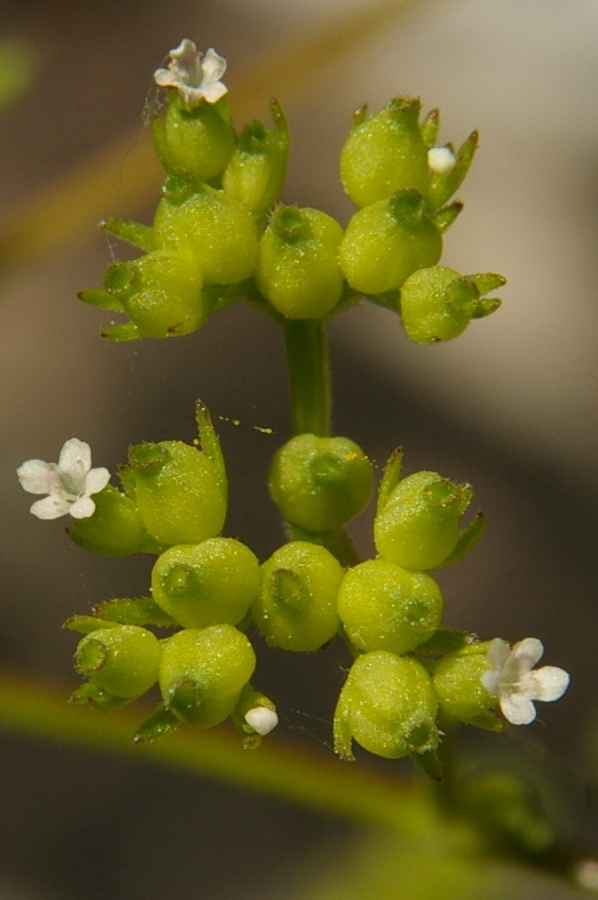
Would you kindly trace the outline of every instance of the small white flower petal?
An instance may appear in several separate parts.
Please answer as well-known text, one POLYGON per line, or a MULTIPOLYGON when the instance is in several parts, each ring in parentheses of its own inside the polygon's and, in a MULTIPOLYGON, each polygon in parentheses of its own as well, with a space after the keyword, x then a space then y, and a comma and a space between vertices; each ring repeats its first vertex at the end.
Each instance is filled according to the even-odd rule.
POLYGON ((525 725, 530 724, 536 719, 536 710, 531 700, 523 694, 514 694, 500 699, 500 706, 504 716, 510 722, 515 725, 525 725))
POLYGON ((570 682, 570 677, 568 673, 561 668, 552 666, 544 666, 531 674, 535 685, 535 699, 545 702, 551 702, 561 698, 567 689, 570 682))
POLYGON ((539 639, 533 638, 526 638, 514 644, 511 652, 513 657, 522 663, 524 669, 531 670, 541 658, 544 653, 544 648, 543 644, 539 639))
POLYGON ((271 732, 278 724, 278 717, 275 711, 266 707, 255 707, 247 712, 244 718, 248 725, 261 736, 265 736, 271 732))
POLYGON ((35 502, 30 508, 30 512, 38 518, 42 520, 51 520, 62 517, 68 513, 70 504, 60 496, 56 494, 51 495, 35 502))
POLYGON ((58 467, 61 473, 77 482, 81 481, 84 483, 85 478, 91 467, 91 449, 88 443, 72 438, 65 442, 60 453, 58 467))
POLYGON ((511 651, 508 643, 502 639, 498 638, 494 638, 490 643, 488 650, 488 658, 493 667, 497 669, 501 669, 509 657, 511 651))
POLYGON ((211 84, 220 80, 226 71, 227 65, 226 59, 217 53, 215 49, 210 47, 207 51, 203 60, 202 69, 205 79, 211 84))
POLYGON ((207 102, 212 104, 215 103, 228 92, 228 88, 221 82, 217 82, 209 85, 201 89, 201 94, 207 102))
POLYGON ((34 459, 24 462, 17 470, 17 475, 23 489, 28 492, 33 494, 52 493, 59 484, 59 478, 56 465, 48 463, 38 459, 34 459))
POLYGON ((99 493, 108 483, 110 479, 110 474, 109 470, 103 467, 99 467, 90 470, 86 476, 84 489, 87 496, 99 493))
POLYGON ((492 697, 500 697, 500 673, 496 670, 486 670, 481 675, 481 681, 484 688, 492 697))
POLYGON ((69 505, 67 511, 73 518, 78 519, 88 518, 88 517, 92 516, 95 511, 96 506, 94 501, 88 496, 83 496, 75 502, 69 505))
POLYGON ((428 164, 430 169, 434 172, 440 174, 445 174, 451 171, 454 167, 456 163, 456 156, 449 147, 433 147, 428 152, 428 164))

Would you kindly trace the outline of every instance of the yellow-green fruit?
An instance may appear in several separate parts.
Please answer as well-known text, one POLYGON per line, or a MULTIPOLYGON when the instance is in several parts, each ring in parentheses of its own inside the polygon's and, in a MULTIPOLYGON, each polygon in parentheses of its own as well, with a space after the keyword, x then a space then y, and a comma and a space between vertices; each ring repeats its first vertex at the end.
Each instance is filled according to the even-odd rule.
POLYGON ((259 589, 260 573, 258 560, 248 547, 236 540, 229 538, 215 537, 194 545, 179 545, 166 550, 155 563, 151 576, 152 595, 155 602, 185 628, 201 628, 212 625, 225 623, 235 625, 244 618, 259 589))
POLYGON ((292 319, 318 318, 328 314, 339 301, 343 288, 343 276, 337 260, 337 251, 343 235, 342 229, 338 222, 318 209, 289 207, 281 206, 276 209, 261 239, 255 278, 261 293, 282 315, 292 319))
POLYGON ((430 576, 420 572, 410 572, 382 559, 376 559, 364 562, 348 570, 344 576, 338 592, 338 612, 346 633, 353 645, 360 651, 387 650, 397 654, 402 654, 412 650, 432 636, 440 624, 444 599, 437 584, 430 576))
POLYGON ((460 535, 460 519, 471 501, 473 492, 470 485, 455 483, 433 472, 423 471, 411 475, 401 480, 391 493, 382 509, 376 515, 374 525, 374 537, 377 550, 383 558, 405 568, 417 570, 424 570, 437 567, 445 561, 455 548, 460 535))
POLYGON ((149 550, 154 543, 145 529, 134 501, 111 485, 107 485, 102 491, 94 495, 95 510, 92 516, 82 519, 74 520, 75 524, 68 532, 70 538, 77 544, 85 549, 112 557, 119 557, 149 550))
POLYGON ((109 294, 116 298, 137 328, 140 337, 162 338, 188 334, 194 331, 203 324, 209 312, 209 307, 202 296, 202 274, 196 261, 188 252, 164 250, 157 250, 129 263, 120 263, 113 266, 106 273, 105 284, 109 294))
POLYGON ((332 638, 339 628, 339 620, 336 608, 336 599, 343 572, 341 566, 331 553, 321 546, 300 541, 293 541, 278 549, 262 567, 261 588, 252 608, 255 623, 269 643, 282 649, 298 651, 310 651, 318 649, 332 638))
POLYGON ((225 624, 199 629, 184 629, 163 642, 159 679, 160 689, 166 706, 184 721, 198 728, 208 728, 221 722, 233 712, 242 690, 252 676, 256 663, 255 654, 248 639, 232 625, 225 624))
POLYGON ((458 272, 446 267, 436 266, 414 272, 405 282, 401 290, 401 315, 404 328, 409 338, 416 342, 426 344, 454 338, 463 332, 476 312, 479 296, 479 292, 473 282, 461 278, 458 272))
POLYGON ((189 108, 175 91, 170 95, 164 120, 157 118, 154 122, 153 138, 157 153, 166 170, 170 172, 188 171, 198 182, 207 181, 222 173, 234 150, 234 135, 232 127, 221 115, 217 105, 205 103, 189 108))
POLYGON ((334 717, 334 750, 344 759, 353 759, 351 744, 353 739, 371 753, 388 758, 399 758, 412 753, 425 753, 435 749, 438 743, 438 730, 436 725, 437 701, 430 678, 422 666, 414 660, 384 651, 374 651, 360 656, 355 660, 340 694, 334 717))
POLYGON ((471 644, 447 655, 438 663, 433 678, 434 686, 441 706, 445 712, 466 723, 479 724, 483 727, 500 726, 501 722, 488 713, 497 706, 497 700, 488 693, 482 684, 481 677, 483 673, 491 668, 488 653, 489 642, 471 644))
POLYGON ((204 185, 196 187, 183 176, 170 176, 165 183, 163 191, 164 195, 156 210, 154 221, 155 239, 160 248, 191 253, 200 269, 206 284, 233 284, 243 281, 252 275, 256 264, 258 249, 257 231, 253 215, 248 207, 223 191, 204 185))
POLYGON ((421 103, 413 98, 395 98, 376 114, 365 118, 352 129, 341 151, 340 162, 341 177, 345 190, 357 207, 363 207, 376 201, 387 198, 403 188, 414 188, 424 195, 427 188, 429 177, 427 153, 418 122, 421 103))
POLYGON ((157 680, 161 649, 160 644, 154 634, 141 627, 124 625, 94 630, 81 640, 76 651, 75 662, 76 669, 94 684, 113 695, 124 698, 136 698, 148 691, 157 680))
POLYGON ((432 266, 439 260, 442 250, 442 236, 434 223, 427 215, 422 197, 417 191, 405 190, 394 195, 388 200, 380 200, 357 211, 351 219, 339 248, 339 262, 344 275, 351 287, 365 294, 377 294, 400 288, 404 281, 417 269, 432 266))
POLYGON ((269 488, 272 498, 279 508, 285 520, 308 531, 319 532, 336 529, 348 522, 368 504, 373 486, 373 468, 371 463, 358 445, 344 437, 323 438, 312 434, 302 434, 294 437, 278 450, 273 459, 269 476, 269 488))
POLYGON ((167 546, 184 543, 196 543, 219 534, 223 526, 226 514, 226 500, 220 486, 219 477, 213 462, 203 453, 196 448, 179 441, 164 441, 157 444, 139 444, 129 449, 129 463, 135 474, 135 489, 137 506, 146 529, 159 543, 167 546))

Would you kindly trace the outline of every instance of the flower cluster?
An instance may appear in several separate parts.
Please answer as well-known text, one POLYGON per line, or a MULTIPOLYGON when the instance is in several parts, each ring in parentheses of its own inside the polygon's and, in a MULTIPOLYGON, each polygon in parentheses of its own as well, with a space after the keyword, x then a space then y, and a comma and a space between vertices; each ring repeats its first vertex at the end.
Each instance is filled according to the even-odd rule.
POLYGON ((309 363, 305 340, 316 333, 323 346, 323 323, 363 296, 399 314, 407 337, 421 345, 454 339, 475 319, 495 312, 501 301, 491 295, 505 280, 492 272, 464 276, 440 263, 445 232, 463 208, 452 198, 467 174, 478 144, 475 131, 458 148, 438 145, 439 117, 436 109, 422 119, 420 101, 399 96, 374 115, 360 108, 340 154, 340 179, 356 210, 345 227, 322 210, 277 204, 286 168, 290 136, 282 109, 272 100, 272 129, 253 121, 238 134, 232 125, 222 78, 227 64, 211 47, 204 56, 185 38, 153 77, 168 96, 152 127, 155 150, 167 174, 151 226, 111 218, 103 227, 144 251, 138 259, 109 266, 102 288, 82 291, 81 301, 128 316, 102 333, 113 340, 182 336, 197 330, 214 311, 245 298, 285 327, 296 434, 274 454, 267 487, 286 524, 289 540, 263 562, 241 541, 222 535, 228 506, 227 476, 219 441, 206 407, 197 405, 198 440, 191 445, 175 439, 132 446, 113 486, 107 469, 91 467, 90 446, 74 438, 65 443, 58 464, 29 459, 17 472, 25 491, 48 495, 30 509, 43 520, 71 514, 70 539, 85 549, 116 558, 142 552, 154 557, 147 597, 111 599, 65 624, 81 634, 74 665, 85 680, 72 699, 102 709, 129 703, 158 685, 162 701, 135 737, 151 741, 183 723, 202 730, 232 718, 246 747, 256 747, 278 722, 275 703, 252 684, 258 658, 249 636, 257 629, 269 645, 291 652, 314 652, 342 634, 353 660, 337 702, 333 723, 334 748, 341 758, 353 759, 353 742, 384 758, 414 757, 436 778, 442 717, 495 731, 535 720, 534 701, 556 701, 568 687, 569 675, 555 666, 533 669, 544 651, 540 641, 529 637, 511 647, 500 638, 487 642, 443 624, 443 593, 430 571, 457 563, 474 545, 485 527, 481 512, 463 525, 474 491, 431 470, 402 476, 402 451, 392 453, 379 484, 373 532, 376 557, 357 563, 343 529, 371 501, 375 469, 363 450, 348 437, 330 435, 309 363), (297 365, 309 387, 292 377, 297 365), (169 629, 160 640, 154 630, 169 629))
POLYGON ((103 227, 146 253, 135 261, 109 266, 102 288, 81 291, 81 301, 124 314, 129 320, 103 329, 103 336, 117 341, 184 336, 198 329, 212 313, 237 300, 248 300, 279 321, 331 318, 363 296, 400 314, 408 338, 426 344, 457 337, 473 319, 493 313, 501 301, 483 296, 504 284, 502 276, 492 274, 464 276, 439 264, 444 234, 463 206, 452 198, 466 176, 478 144, 474 131, 456 152, 451 145, 436 146, 440 121, 436 109, 420 122, 421 103, 411 98, 397 97, 374 115, 361 108, 339 156, 342 185, 357 209, 345 228, 324 210, 276 204, 284 180, 290 139, 284 114, 276 101, 271 101, 272 129, 255 120, 237 134, 232 124, 222 77, 227 63, 211 47, 204 56, 188 38, 170 52, 169 64, 154 73, 156 83, 167 91, 165 113, 153 121, 154 146, 167 175, 151 226, 117 219, 104 220, 103 227))

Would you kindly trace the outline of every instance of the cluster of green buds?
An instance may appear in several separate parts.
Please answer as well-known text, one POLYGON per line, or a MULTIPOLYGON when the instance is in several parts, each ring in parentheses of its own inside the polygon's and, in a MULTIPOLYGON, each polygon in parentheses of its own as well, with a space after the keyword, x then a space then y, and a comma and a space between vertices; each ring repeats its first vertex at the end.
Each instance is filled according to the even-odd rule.
MULTIPOLYGON (((463 526, 473 489, 428 470, 402 477, 402 451, 392 453, 379 484, 373 530, 376 557, 357 563, 343 527, 367 506, 374 491, 374 466, 362 449, 346 436, 331 436, 323 417, 311 415, 275 455, 269 471, 269 491, 287 526, 289 540, 262 563, 248 546, 222 534, 228 506, 226 470, 219 441, 206 407, 197 404, 198 437, 191 445, 175 439, 131 446, 115 487, 106 468, 92 468, 90 446, 74 438, 65 443, 57 464, 30 459, 17 470, 24 490, 45 496, 30 508, 42 520, 71 515, 70 539, 85 549, 116 558, 143 552, 154 557, 147 597, 110 599, 65 623, 83 635, 75 653, 75 667, 85 680, 72 699, 102 709, 132 702, 157 686, 162 700, 135 737, 151 741, 183 723, 202 730, 232 718, 246 747, 256 747, 278 722, 275 703, 252 685, 257 656, 249 637, 256 629, 270 646, 290 652, 316 652, 341 635, 353 660, 337 702, 333 725, 335 751, 343 759, 353 759, 353 743, 389 759, 413 755, 434 778, 440 774, 438 747, 446 720, 453 720, 492 730, 535 720, 534 700, 556 701, 568 687, 569 675, 553 666, 533 670, 544 650, 538 639, 482 641, 443 623, 444 599, 431 572, 459 561, 481 536, 485 518, 479 513, 463 526)), ((272 130, 255 121, 237 134, 231 122, 224 83, 225 61, 212 48, 204 55, 186 38, 153 77, 167 91, 164 112, 154 120, 153 141, 166 176, 152 226, 111 218, 103 227, 145 252, 139 259, 109 266, 102 289, 82 291, 82 301, 127 315, 128 321, 108 327, 103 334, 115 340, 186 335, 198 328, 213 311, 244 297, 303 338, 362 295, 399 313, 409 339, 425 344, 455 338, 474 319, 493 313, 500 301, 487 295, 504 283, 502 276, 488 273, 464 276, 439 264, 443 233, 463 208, 453 197, 468 171, 478 143, 474 131, 456 152, 451 145, 437 146, 439 118, 437 110, 420 119, 420 101, 398 97, 373 116, 361 108, 340 154, 341 181, 357 209, 345 229, 323 210, 277 205, 289 149, 289 132, 279 104, 271 102, 272 130)), ((313 376, 302 358, 302 375, 313 376)))
POLYGON ((354 658, 334 713, 334 747, 343 759, 353 759, 352 740, 374 754, 395 759, 412 754, 433 777, 441 771, 436 753, 442 729, 439 715, 490 730, 502 730, 505 719, 520 725, 535 719, 534 700, 556 700, 567 688, 568 674, 552 666, 532 671, 544 648, 532 637, 512 647, 500 639, 486 642, 443 625, 443 596, 430 571, 460 560, 480 536, 484 520, 480 513, 464 528, 460 522, 472 499, 472 488, 427 471, 401 477, 402 452, 392 453, 379 485, 374 530, 376 558, 344 566, 334 554, 334 534, 367 504, 373 489, 372 464, 357 445, 345 438, 294 437, 275 455, 269 486, 295 536, 261 564, 251 549, 238 540, 221 535, 227 508, 227 479, 219 441, 206 407, 197 405, 198 446, 172 440, 131 446, 127 465, 119 469, 122 491, 109 484, 107 469, 92 469, 89 445, 73 438, 64 445, 58 465, 31 459, 18 470, 24 489, 49 495, 31 508, 42 519, 71 514, 76 525, 68 532, 75 543, 103 555, 121 556, 141 552, 155 555, 149 597, 106 600, 89 614, 71 616, 65 626, 84 634, 75 653, 75 668, 86 679, 72 698, 102 710, 131 702, 158 686, 162 702, 137 733, 137 740, 151 740, 170 732, 182 722, 202 730, 233 718, 247 747, 256 747, 278 722, 275 703, 251 685, 257 655, 246 632, 253 626, 272 647, 293 652, 316 652, 341 634, 354 658), (158 638, 151 628, 171 629, 170 637, 158 638))
POLYGON ((504 283, 502 276, 487 273, 465 276, 439 265, 444 233, 463 208, 453 197, 466 175, 478 144, 474 131, 456 152, 451 145, 437 146, 439 115, 435 109, 420 122, 421 101, 403 97, 392 99, 380 112, 369 115, 365 106, 357 112, 340 156, 340 174, 345 190, 358 209, 345 228, 324 210, 277 204, 285 175, 290 137, 284 113, 276 101, 271 102, 272 128, 254 120, 237 133, 231 120, 223 77, 227 63, 212 47, 204 55, 186 38, 170 52, 169 65, 154 72, 155 81, 166 93, 163 113, 155 116, 152 133, 155 149, 166 174, 152 226, 114 218, 103 221, 103 228, 145 252, 133 261, 113 263, 106 271, 102 288, 81 291, 79 298, 89 304, 126 315, 129 320, 103 328, 103 336, 117 341, 187 335, 200 327, 212 312, 243 298, 278 320, 330 319, 363 296, 400 313, 406 334, 414 341, 428 343, 457 337, 471 321, 495 310, 501 301, 484 296, 504 283))

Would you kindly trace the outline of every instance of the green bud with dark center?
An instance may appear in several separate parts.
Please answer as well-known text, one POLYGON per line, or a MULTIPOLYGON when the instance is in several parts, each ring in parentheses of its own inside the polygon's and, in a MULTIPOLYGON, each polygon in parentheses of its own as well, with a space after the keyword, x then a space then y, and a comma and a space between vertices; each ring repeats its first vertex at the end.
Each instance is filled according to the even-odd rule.
POLYGON ((123 625, 94 630, 80 641, 75 655, 75 668, 94 684, 117 697, 134 698, 141 696, 157 681, 160 656, 160 643, 152 633, 140 627, 123 625))

